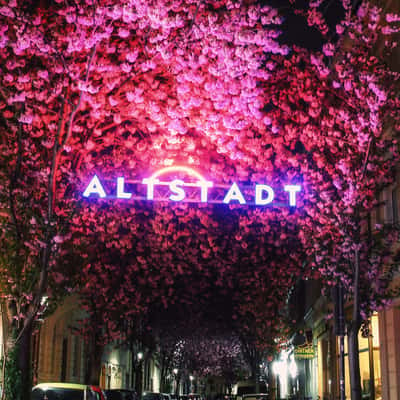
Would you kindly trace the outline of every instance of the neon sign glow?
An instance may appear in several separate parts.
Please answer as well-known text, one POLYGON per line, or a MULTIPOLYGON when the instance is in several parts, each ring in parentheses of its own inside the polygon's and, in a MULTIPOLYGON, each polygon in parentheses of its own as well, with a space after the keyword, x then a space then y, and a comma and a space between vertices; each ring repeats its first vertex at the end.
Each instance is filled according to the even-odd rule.
POLYGON ((147 200, 154 200, 154 185, 168 185, 172 193, 169 199, 173 201, 182 201, 185 197, 185 192, 183 187, 199 187, 201 190, 201 202, 207 202, 208 194, 208 188, 213 186, 212 182, 206 180, 196 171, 188 167, 180 166, 173 166, 160 169, 149 178, 143 179, 142 183, 147 185, 147 200), (184 172, 197 178, 199 180, 194 183, 186 183, 178 178, 168 182, 162 182, 157 178, 161 175, 170 173, 173 172, 184 172))
POLYGON ((121 176, 116 178, 116 188, 112 191, 116 194, 107 194, 105 187, 97 175, 93 176, 83 193, 84 197, 112 198, 130 200, 153 200, 181 202, 221 203, 226 204, 237 203, 242 205, 247 204, 252 204, 260 206, 273 205, 286 205, 292 207, 297 205, 297 195, 301 190, 301 185, 291 184, 284 185, 281 194, 286 201, 275 204, 276 192, 269 184, 256 184, 251 188, 247 186, 242 188, 235 182, 230 185, 219 185, 205 179, 201 174, 189 167, 183 166, 171 166, 159 170, 149 177, 138 181, 127 181, 121 176), (162 175, 189 176, 188 180, 175 178, 168 180, 161 180, 162 175), (249 199, 249 192, 252 192, 252 199, 249 199))

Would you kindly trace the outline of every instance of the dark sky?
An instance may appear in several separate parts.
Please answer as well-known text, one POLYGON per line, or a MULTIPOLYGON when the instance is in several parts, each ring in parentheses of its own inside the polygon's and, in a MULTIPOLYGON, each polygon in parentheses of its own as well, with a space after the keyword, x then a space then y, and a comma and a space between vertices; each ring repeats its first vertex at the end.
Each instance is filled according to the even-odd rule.
MULTIPOLYGON (((291 45, 295 44, 301 47, 307 48, 311 50, 320 50, 323 44, 326 40, 322 36, 317 29, 309 27, 306 22, 305 17, 294 14, 294 6, 287 0, 264 0, 265 3, 279 9, 281 14, 285 16, 285 22, 281 25, 282 33, 280 40, 282 42, 291 45)), ((329 36, 332 41, 336 41, 335 28, 336 24, 344 17, 344 11, 340 0, 324 0, 318 9, 319 11, 323 12, 329 26, 330 30, 329 36)), ((302 0, 296 0, 296 7, 305 9, 309 2, 302 0)))

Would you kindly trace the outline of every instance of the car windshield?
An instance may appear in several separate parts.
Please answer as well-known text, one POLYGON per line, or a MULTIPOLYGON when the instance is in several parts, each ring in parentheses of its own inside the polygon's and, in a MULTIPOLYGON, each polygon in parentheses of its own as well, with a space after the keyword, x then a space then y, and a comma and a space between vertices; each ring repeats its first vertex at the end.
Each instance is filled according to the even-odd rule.
MULTIPOLYGON (((32 393, 31 399, 34 400, 84 400, 84 394, 83 390, 73 389, 57 388, 49 389, 45 391, 39 389, 35 389, 32 393)), ((96 399, 96 397, 91 397, 93 398, 88 400, 96 399)))

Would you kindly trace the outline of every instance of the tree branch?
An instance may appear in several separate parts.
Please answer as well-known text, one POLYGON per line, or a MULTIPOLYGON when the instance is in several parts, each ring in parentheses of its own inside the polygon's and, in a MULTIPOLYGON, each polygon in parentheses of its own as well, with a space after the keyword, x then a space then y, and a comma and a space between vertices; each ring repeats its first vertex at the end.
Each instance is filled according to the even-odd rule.
MULTIPOLYGON (((61 147, 63 147, 67 142, 70 136, 71 135, 73 122, 75 115, 79 108, 81 103, 83 91, 81 91, 79 97, 77 104, 75 106, 71 112, 70 117, 67 123, 67 131, 62 142, 61 147)), ((92 51, 92 52, 89 58, 86 72, 85 77, 85 84, 87 84, 89 76, 92 61, 93 61, 96 51, 96 45, 94 45, 92 51)))

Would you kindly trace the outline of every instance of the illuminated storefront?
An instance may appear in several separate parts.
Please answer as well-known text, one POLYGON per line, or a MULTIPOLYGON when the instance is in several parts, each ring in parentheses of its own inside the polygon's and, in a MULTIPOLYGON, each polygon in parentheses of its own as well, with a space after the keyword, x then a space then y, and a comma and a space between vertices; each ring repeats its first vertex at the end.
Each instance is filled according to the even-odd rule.
MULTIPOLYGON (((378 314, 374 314, 371 318, 370 324, 369 335, 368 337, 364 337, 360 331, 358 338, 359 342, 359 351, 360 371, 362 398, 365 399, 382 399, 382 393, 381 365, 380 354, 379 327, 379 319, 378 314)), ((346 398, 351 398, 350 386, 349 367, 347 344, 347 339, 345 342, 345 382, 346 398)))

